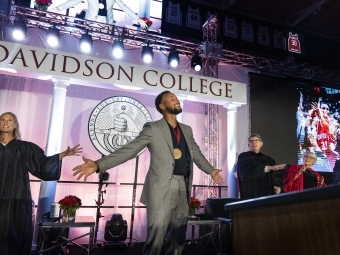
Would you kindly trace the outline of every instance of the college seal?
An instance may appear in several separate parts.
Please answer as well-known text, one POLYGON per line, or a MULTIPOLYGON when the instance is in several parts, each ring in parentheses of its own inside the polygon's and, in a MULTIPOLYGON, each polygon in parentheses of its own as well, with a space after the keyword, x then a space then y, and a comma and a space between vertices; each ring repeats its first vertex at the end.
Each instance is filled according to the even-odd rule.
MULTIPOLYGON (((143 126, 147 122, 152 121, 150 114, 144 105, 138 101, 130 97, 116 96, 104 100, 97 105, 92 112, 89 119, 88 126, 89 136, 96 149, 103 155, 108 155, 122 147, 131 141, 137 136, 138 136, 143 126)), ((145 149, 138 154, 139 156, 145 149)))

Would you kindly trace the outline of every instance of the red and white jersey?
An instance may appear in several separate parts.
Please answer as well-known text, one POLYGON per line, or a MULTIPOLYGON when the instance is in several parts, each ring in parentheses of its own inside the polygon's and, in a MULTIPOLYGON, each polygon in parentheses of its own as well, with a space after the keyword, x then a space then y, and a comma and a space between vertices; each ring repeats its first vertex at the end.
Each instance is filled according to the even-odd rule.
POLYGON ((332 142, 334 142, 334 138, 330 133, 330 120, 328 116, 324 116, 323 119, 325 120, 319 120, 317 124, 317 143, 320 149, 325 153, 329 148, 329 144, 332 142))

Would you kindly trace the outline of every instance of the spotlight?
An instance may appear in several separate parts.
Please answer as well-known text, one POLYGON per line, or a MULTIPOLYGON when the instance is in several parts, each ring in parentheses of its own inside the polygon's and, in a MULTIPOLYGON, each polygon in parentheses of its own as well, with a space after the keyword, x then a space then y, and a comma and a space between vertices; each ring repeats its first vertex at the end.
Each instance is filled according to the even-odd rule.
POLYGON ((168 64, 170 64, 170 66, 174 68, 178 66, 180 61, 179 56, 179 52, 176 50, 174 49, 170 51, 168 58, 168 64))
POLYGON ((121 214, 113 214, 111 218, 111 220, 106 221, 105 229, 104 238, 106 242, 105 245, 111 245, 115 243, 124 243, 127 237, 127 221, 123 219, 121 214))
POLYGON ((199 71, 201 70, 202 66, 202 58, 197 54, 199 53, 195 54, 191 60, 191 66, 194 70, 198 72, 199 71))
POLYGON ((60 36, 59 31, 58 29, 54 27, 51 27, 47 30, 46 35, 46 41, 49 46, 54 48, 59 46, 60 36))
POLYGON ((118 39, 116 39, 113 44, 112 47, 112 54, 115 58, 119 59, 122 58, 124 52, 124 48, 123 41, 118 39))
POLYGON ((143 47, 142 52, 142 56, 141 54, 142 60, 146 63, 150 63, 153 59, 153 51, 152 47, 148 45, 144 46, 143 47))
POLYGON ((15 40, 19 41, 23 41, 26 37, 27 33, 27 29, 26 24, 22 21, 15 21, 12 27, 12 36, 15 40))
POLYGON ((85 35, 84 33, 81 37, 79 46, 80 46, 81 51, 85 53, 89 53, 92 49, 93 42, 92 37, 92 36, 87 33, 85 35))

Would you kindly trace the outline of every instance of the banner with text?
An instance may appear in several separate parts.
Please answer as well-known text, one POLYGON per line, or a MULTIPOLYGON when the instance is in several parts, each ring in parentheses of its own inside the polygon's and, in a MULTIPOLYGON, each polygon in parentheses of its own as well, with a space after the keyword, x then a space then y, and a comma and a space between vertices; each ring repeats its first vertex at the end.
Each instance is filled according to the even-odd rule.
POLYGON ((175 93, 188 96, 188 101, 192 95, 192 100, 223 105, 228 103, 243 104, 247 104, 246 91, 246 84, 219 79, 161 69, 149 66, 145 66, 92 57, 88 56, 75 54, 6 42, 0 42, 0 66, 22 71, 47 74, 47 75, 67 77, 71 79, 76 79, 93 82, 97 82, 109 84, 116 84, 160 91, 165 90, 169 90, 175 93))

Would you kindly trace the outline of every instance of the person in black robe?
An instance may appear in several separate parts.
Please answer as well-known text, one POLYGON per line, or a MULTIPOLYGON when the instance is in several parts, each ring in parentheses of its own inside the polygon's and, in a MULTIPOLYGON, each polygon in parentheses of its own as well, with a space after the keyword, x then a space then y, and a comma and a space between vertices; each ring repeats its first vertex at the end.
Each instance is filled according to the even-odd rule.
POLYGON ((0 248, 0 255, 25 255, 30 254, 32 239, 32 201, 29 178, 29 173, 45 181, 59 180, 61 171, 61 159, 66 156, 77 155, 83 151, 78 145, 72 148, 68 147, 65 151, 55 155, 47 157, 41 148, 35 144, 30 142, 20 140, 19 123, 14 113, 7 112, 0 115, 0 248))
POLYGON ((340 182, 340 160, 336 160, 335 167, 334 165, 333 172, 333 183, 339 184, 340 182))
POLYGON ((286 164, 276 165, 275 160, 268 156, 260 152, 260 150, 263 145, 262 138, 257 134, 252 134, 248 139, 248 144, 250 151, 241 153, 238 157, 237 169, 237 173, 240 191, 240 199, 248 199, 271 195, 274 194, 281 193, 281 179, 278 170, 285 168, 286 164))

